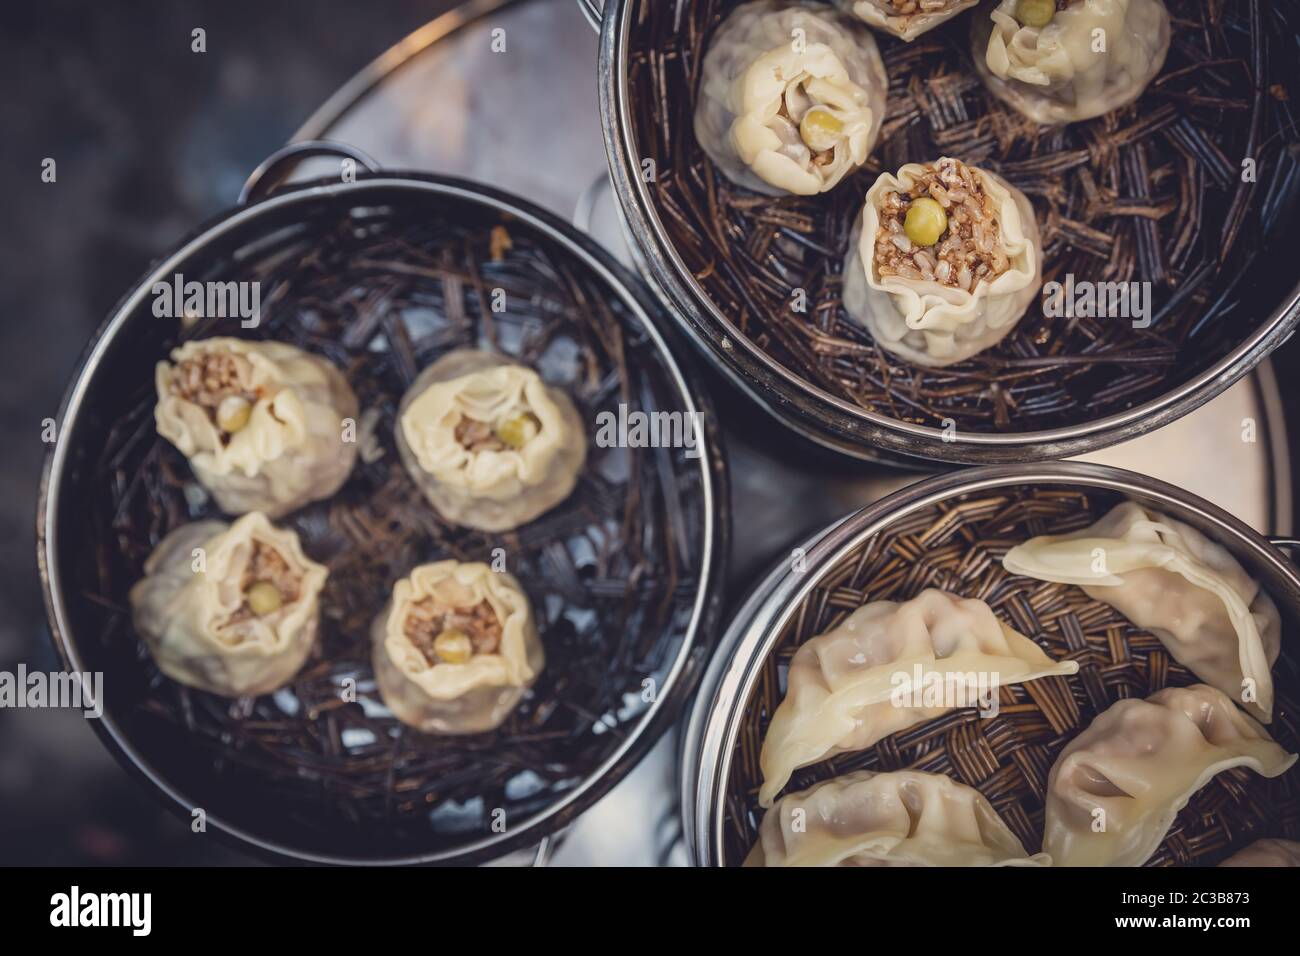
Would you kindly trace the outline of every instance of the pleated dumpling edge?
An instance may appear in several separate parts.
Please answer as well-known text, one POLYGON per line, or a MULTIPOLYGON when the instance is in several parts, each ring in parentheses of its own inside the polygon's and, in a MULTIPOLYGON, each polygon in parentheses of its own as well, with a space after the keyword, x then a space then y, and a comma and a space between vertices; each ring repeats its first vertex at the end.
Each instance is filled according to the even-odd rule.
POLYGON ((958 706, 973 706, 996 705, 997 686, 1077 673, 1077 661, 1054 661, 1030 639, 1001 622, 986 602, 961 597, 936 589, 927 589, 908 601, 870 601, 832 629, 803 643, 791 660, 786 694, 768 726, 760 755, 763 778, 759 803, 768 808, 796 770, 842 752, 864 750, 892 733, 939 716, 958 706), (960 698, 932 701, 922 692, 938 678, 960 698))
POLYGON ((876 772, 859 770, 783 797, 764 817, 759 828, 759 838, 745 862, 748 867, 808 866, 1050 866, 1053 860, 1045 853, 1031 855, 980 792, 941 774, 913 771, 876 772))
POLYGON ((1058 866, 1140 866, 1152 856, 1189 798, 1220 772, 1242 766, 1269 778, 1281 776, 1298 760, 1270 738, 1263 727, 1234 705, 1230 698, 1206 684, 1186 686, 1165 688, 1144 700, 1123 699, 1110 706, 1064 748, 1049 774, 1046 805, 1044 847, 1058 866))
POLYGON ((1007 572, 1040 580, 1080 586, 1089 597, 1112 606, 1139 627, 1149 630, 1165 645, 1172 657, 1204 681, 1236 699, 1261 722, 1270 723, 1274 696, 1271 669, 1280 652, 1281 618, 1274 602, 1231 554, 1192 526, 1125 500, 1084 530, 1067 534, 1034 538, 1009 550, 1002 561, 1007 572))

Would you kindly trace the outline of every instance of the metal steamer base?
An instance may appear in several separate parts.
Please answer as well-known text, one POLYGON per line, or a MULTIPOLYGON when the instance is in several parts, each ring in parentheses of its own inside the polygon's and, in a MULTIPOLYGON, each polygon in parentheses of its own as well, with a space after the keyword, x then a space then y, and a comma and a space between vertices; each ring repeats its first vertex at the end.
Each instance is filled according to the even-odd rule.
POLYGON ((1054 462, 1029 465, 993 465, 955 471, 916 483, 837 522, 802 544, 800 573, 790 573, 791 561, 782 558, 756 585, 732 619, 703 679, 684 735, 681 756, 681 811, 693 862, 703 866, 720 866, 726 860, 724 840, 727 789, 741 725, 763 668, 808 596, 869 541, 916 514, 958 497, 1027 486, 1043 486, 1117 494, 1185 522, 1231 552, 1289 615, 1300 600, 1300 575, 1292 561, 1297 541, 1258 535, 1233 516, 1171 484, 1122 470, 1080 462, 1054 462))
MULTIPOLYGON (((635 264, 609 183, 595 76, 598 42, 578 4, 545 0, 472 0, 412 34, 373 62, 325 103, 294 138, 335 140, 361 149, 387 167, 419 169, 467 177, 519 194, 574 221, 628 264, 635 264)), ((808 549, 843 516, 923 477, 916 463, 852 461, 832 454, 774 424, 755 396, 740 396, 734 384, 711 372, 701 376, 714 393, 728 454, 735 520, 728 595, 735 639, 747 619, 741 607, 754 585, 800 542, 808 549)), ((1142 437, 1081 459, 1125 468, 1180 486, 1218 505, 1263 534, 1286 535, 1291 532, 1290 467, 1280 396, 1269 362, 1192 414, 1142 437)), ((549 844, 501 862, 561 865, 680 865, 688 863, 679 811, 679 741, 670 733, 624 781, 549 844)), ((304 178, 337 169, 307 163, 298 172, 304 178)), ((722 667, 731 642, 725 638, 713 666, 722 667)), ((681 342, 677 357, 691 359, 681 342)))

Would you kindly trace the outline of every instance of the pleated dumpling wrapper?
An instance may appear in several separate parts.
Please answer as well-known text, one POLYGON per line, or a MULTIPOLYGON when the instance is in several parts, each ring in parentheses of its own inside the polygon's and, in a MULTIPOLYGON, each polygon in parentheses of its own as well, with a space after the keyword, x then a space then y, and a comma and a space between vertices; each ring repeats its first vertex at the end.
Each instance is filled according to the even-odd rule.
POLYGON ((815 195, 830 190, 865 162, 879 134, 885 111, 887 78, 875 40, 861 24, 825 5, 758 0, 735 8, 716 30, 703 61, 701 86, 694 116, 695 137, 706 154, 732 183, 768 195, 815 195))
POLYGON ((1300 867, 1300 842, 1279 839, 1267 838, 1256 841, 1218 864, 1222 867, 1261 867, 1284 868, 1300 867))
POLYGON ((991 92, 1029 119, 1044 125, 1058 125, 1091 119, 1121 108, 1137 99, 1163 66, 1171 40, 1171 18, 1162 0, 1066 0, 1065 4, 1034 0, 1002 0, 988 13, 975 16, 972 56, 978 72, 991 92), (1025 6, 1039 7, 1027 16, 1025 6))
POLYGON ((1008 572, 1041 580, 1080 586, 1089 597, 1111 605, 1136 625, 1155 634, 1173 658, 1205 682, 1238 700, 1251 714, 1266 723, 1271 721, 1274 695, 1271 668, 1280 652, 1281 619, 1275 603, 1228 551, 1191 526, 1127 500, 1089 527, 1066 535, 1037 537, 1009 550, 1002 563, 1008 572))
POLYGON ((796 770, 840 753, 866 749, 891 734, 939 716, 958 706, 987 707, 996 701, 997 687, 1045 677, 1077 673, 1076 661, 1053 662, 1033 641, 1002 623, 985 602, 929 588, 907 602, 877 601, 864 605, 831 630, 810 639, 798 648, 790 662, 786 695, 771 719, 759 757, 764 779, 760 792, 760 804, 769 807, 796 770))
POLYGON ((348 478, 357 454, 357 443, 348 439, 347 421, 356 422, 358 402, 342 373, 328 361, 285 343, 217 337, 187 342, 156 366, 157 402, 155 412, 157 431, 184 453, 200 483, 207 488, 223 512, 236 515, 259 510, 272 519, 334 494, 348 478))
POLYGON ((327 569, 305 557, 295 531, 274 527, 264 514, 252 511, 230 524, 218 521, 200 521, 181 526, 164 537, 145 562, 145 575, 130 591, 129 600, 136 629, 162 673, 184 684, 230 698, 270 693, 287 683, 300 669, 316 639, 319 620, 319 597, 328 575, 327 569))
POLYGON ((766 813, 759 828, 759 839, 744 865, 773 867, 790 866, 1048 866, 1052 861, 1044 854, 1030 855, 981 793, 944 775, 915 771, 875 772, 859 771, 828 780, 803 791, 787 795, 766 813))
POLYGON ((883 173, 868 192, 843 267, 843 300, 847 315, 866 328, 881 347, 916 365, 939 368, 960 362, 996 344, 1016 326, 1042 286, 1042 246, 1033 209, 1025 195, 991 172, 945 157, 932 163, 904 165, 896 175, 883 173))
POLYGON ((419 566, 395 585, 390 601, 372 625, 373 659, 377 683, 384 702, 399 720, 425 733, 449 735, 478 733, 496 729, 512 712, 544 667, 544 654, 527 597, 516 579, 508 573, 493 571, 488 565, 447 560, 419 566))
POLYGON ((874 28, 891 34, 905 41, 909 42, 977 4, 980 0, 837 0, 840 7, 853 14, 874 28))
POLYGON ((448 522, 485 531, 507 531, 528 522, 562 502, 573 491, 586 457, 587 435, 572 401, 561 389, 546 385, 535 371, 492 353, 464 349, 450 352, 422 372, 405 394, 400 407, 397 443, 404 465, 431 504, 448 522))
POLYGON ((1065 747, 1049 774, 1046 804, 1044 848, 1057 866, 1140 866, 1152 856, 1188 799, 1219 772, 1242 766, 1271 779, 1287 771, 1297 760, 1269 737, 1263 727, 1237 708, 1225 694, 1202 683, 1188 687, 1166 688, 1144 700, 1128 699, 1115 702, 1065 747))

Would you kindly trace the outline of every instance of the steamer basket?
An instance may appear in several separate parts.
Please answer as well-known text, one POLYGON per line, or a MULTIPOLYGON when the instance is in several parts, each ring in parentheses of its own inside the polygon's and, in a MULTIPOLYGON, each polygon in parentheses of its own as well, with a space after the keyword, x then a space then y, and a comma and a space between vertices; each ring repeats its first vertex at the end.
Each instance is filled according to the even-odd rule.
MULTIPOLYGON (((104 715, 91 723, 111 752, 187 821, 201 807, 212 830, 266 856, 321 863, 479 863, 534 847, 541 862, 553 835, 622 780, 673 723, 701 674, 710 649, 728 540, 727 489, 710 407, 674 359, 658 329, 665 318, 631 275, 570 225, 522 200, 464 180, 376 170, 364 154, 334 143, 301 143, 286 148, 258 168, 237 205, 157 262, 117 306, 87 349, 63 402, 58 440, 47 460, 38 515, 38 557, 51 629, 66 670, 104 672, 104 715), (182 688, 159 675, 134 634, 120 591, 141 555, 133 523, 141 495, 163 495, 170 508, 148 520, 149 539, 209 509, 170 488, 168 473, 188 473, 174 449, 152 445, 152 367, 177 342, 177 327, 151 325, 151 289, 178 272, 195 279, 243 277, 253 268, 289 268, 288 298, 307 262, 330 253, 335 236, 344 250, 365 249, 369 263, 341 279, 359 317, 378 312, 371 326, 334 321, 324 305, 310 318, 265 291, 262 336, 286 337, 347 369, 364 408, 379 407, 381 458, 360 461, 337 497, 283 518, 334 572, 322 600, 322 644, 292 683, 274 695, 232 702, 182 688), (582 483, 568 502, 514 532, 485 537, 445 527, 414 492, 401 512, 374 515, 366 507, 402 477, 391 435, 394 387, 449 347, 487 341, 512 354, 533 356, 544 377, 569 385, 586 421, 609 403, 701 414, 706 425, 695 459, 678 449, 590 449, 582 483), (498 542, 531 598, 547 650, 547 667, 528 699, 500 731, 468 738, 425 738, 382 713, 369 671, 369 630, 350 626, 383 606, 387 593, 359 594, 351 581, 445 555, 484 561, 498 542), (513 239, 498 259, 473 250, 465 267, 376 266, 381 240, 387 261, 398 261, 397 247, 459 224, 469 231, 468 250, 500 225, 513 239), (354 160, 359 174, 272 190, 302 158, 321 155, 354 160), (490 320, 486 292, 495 285, 513 291, 508 310, 490 320), (376 301, 366 276, 394 276, 391 299, 376 301), (341 707, 337 687, 354 678, 357 702, 341 707), (485 824, 495 807, 506 809, 504 829, 485 824), (380 553, 363 552, 370 530, 379 535, 380 553), (443 279, 412 287, 422 268, 443 279), (601 554, 596 528, 616 552, 601 554), (112 426, 135 413, 129 428, 112 426)), ((313 294, 339 276, 325 267, 313 294)), ((192 334, 213 335, 210 319, 192 334)))
MULTIPOLYGON (((1166 684, 1191 684, 1197 679, 1171 661, 1157 641, 1078 589, 1005 575, 999 561, 1008 548, 1033 534, 1078 528, 1091 519, 1077 505, 1085 500, 1095 516, 1124 496, 1174 516, 1226 547, 1275 599, 1283 618, 1282 654, 1273 670, 1278 702, 1269 731, 1293 752, 1300 748, 1300 576, 1281 548, 1296 547, 1295 540, 1266 539, 1229 514, 1184 490, 1135 473, 1098 465, 1055 463, 1033 466, 986 466, 920 481, 837 523, 797 550, 802 572, 786 560, 771 570, 743 605, 723 638, 694 706, 683 747, 682 805, 688 843, 699 866, 739 865, 753 841, 757 820, 758 749, 774 702, 783 697, 786 665, 796 646, 870 600, 908 598, 929 585, 988 600, 1002 621, 1050 643, 1049 656, 1080 659, 1080 673, 1002 689, 1003 715, 984 721, 961 709, 892 736, 858 754, 845 754, 797 771, 785 793, 858 769, 894 770, 909 767, 947 774, 983 792, 1032 853, 1039 847, 1042 829, 1041 792, 1056 754, 1104 705, 1121 696, 1142 697, 1166 684)), ((1152 861, 1163 864, 1214 862, 1259 836, 1300 836, 1300 777, 1293 771, 1276 780, 1230 778, 1222 787, 1211 781, 1185 809, 1152 861)))
MULTIPOLYGON (((1174 276, 1176 288, 1206 301, 1195 330, 1229 310, 1221 340, 1201 354, 1203 340, 1180 347, 1171 373, 1109 404, 1102 415, 1086 409, 1119 380, 1140 378, 1130 366, 1114 358, 1107 383, 1090 390, 1085 383, 1068 390, 1077 404, 1060 423, 1015 432, 1016 412, 990 426, 967 427, 960 413, 950 420, 908 421, 878 407, 869 409, 811 380, 754 342, 706 290, 695 273, 712 272, 716 261, 689 263, 668 229, 643 175, 642 161, 653 150, 639 144, 636 124, 649 107, 637 100, 628 71, 635 35, 657 16, 674 18, 674 36, 694 39, 710 27, 687 21, 701 5, 680 0, 655 5, 648 0, 577 0, 601 35, 599 65, 600 107, 610 169, 621 214, 638 267, 709 362, 771 415, 806 437, 851 456, 866 459, 908 456, 954 463, 1034 462, 1078 456, 1142 435, 1192 411, 1241 378, 1290 335, 1300 317, 1300 289, 1285 253, 1299 236, 1293 203, 1300 179, 1293 151, 1280 150, 1269 180, 1261 174, 1258 192, 1238 192, 1251 203, 1250 222, 1270 221, 1277 230, 1247 267, 1221 265, 1211 278, 1199 273, 1174 276)), ((1267 79, 1237 92, 1253 95, 1256 125, 1271 83, 1292 88, 1295 74, 1285 68, 1286 42, 1274 43, 1267 79)), ((1266 28, 1240 8, 1224 8, 1224 15, 1240 16, 1232 35, 1266 35, 1280 24, 1284 35, 1290 29, 1285 10, 1266 28)), ((979 6, 934 32, 952 38, 948 53, 964 57, 958 69, 973 69, 962 46, 970 17, 984 10, 979 6)), ((1231 164, 1213 149, 1197 175, 1219 176, 1225 203, 1231 195, 1231 164)), ((866 333, 847 332, 843 321, 829 331, 818 326, 819 341, 849 336, 856 347, 871 348, 866 333)), ((684 55, 657 58, 652 86, 664 83, 664 72, 683 69, 684 55)), ((692 131, 664 132, 679 153, 695 146, 692 131)), ((865 187, 843 183, 835 195, 859 204, 865 187)), ((894 407, 909 408, 909 398, 885 387, 894 407)), ((1052 382, 1036 380, 1028 401, 1036 401, 1052 382)), ((874 34, 887 58, 896 41, 874 34)), ((1002 416, 1009 406, 995 395, 987 400, 1002 416)), ((1291 111, 1283 94, 1277 106, 1285 119, 1291 111)), ((883 364, 868 371, 883 376, 883 364)), ((1199 241, 1220 241, 1216 233, 1199 241)), ((828 266, 837 275, 839 260, 828 266)))

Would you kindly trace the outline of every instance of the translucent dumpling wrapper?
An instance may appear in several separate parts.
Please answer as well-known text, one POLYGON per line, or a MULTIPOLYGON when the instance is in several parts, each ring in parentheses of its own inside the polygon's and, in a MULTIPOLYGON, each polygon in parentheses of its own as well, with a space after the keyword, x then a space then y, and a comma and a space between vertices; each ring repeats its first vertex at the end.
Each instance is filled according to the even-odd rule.
POLYGON ((559 504, 572 493, 586 458, 587 435, 572 400, 560 389, 546 385, 535 371, 498 355, 472 350, 449 352, 419 375, 402 400, 396 441, 405 466, 430 503, 448 522, 487 531, 508 530, 528 522, 559 504))
POLYGON ((881 347, 913 364, 940 368, 960 362, 996 344, 1015 328, 1041 287, 1042 249, 1033 209, 1025 195, 994 174, 945 156, 933 163, 904 165, 896 175, 883 173, 868 191, 843 267, 843 301, 848 316, 866 328, 881 347), (908 237, 906 224, 909 211, 917 201, 937 202, 944 211, 944 229, 930 246, 922 246, 908 237))
POLYGON ((860 771, 825 781, 806 790, 783 797, 762 819, 758 841, 744 865, 773 867, 790 866, 1047 866, 1052 862, 1044 853, 1031 856, 981 793, 944 775, 913 771, 879 773, 860 771))
POLYGON ((328 575, 327 569, 305 557, 295 531, 274 527, 264 514, 252 512, 231 523, 203 521, 183 525, 166 536, 145 562, 145 576, 131 589, 129 597, 135 628, 161 671, 181 683, 223 696, 237 697, 269 693, 289 682, 301 667, 316 640, 319 618, 319 597, 328 575))
POLYGON ((1171 38, 1170 16, 1162 0, 1067 0, 1044 27, 1025 25, 1016 18, 1017 0, 1002 0, 988 14, 975 16, 973 60, 980 75, 992 93, 1033 121, 1046 125, 1059 125, 1098 117, 1131 103, 1139 97, 1164 64, 1171 38))
POLYGON ((258 510, 274 518, 334 494, 347 479, 357 455, 357 443, 349 438, 348 420, 355 424, 358 411, 357 399, 341 372, 327 360, 287 344, 218 337, 187 342, 156 366, 157 403, 154 411, 158 433, 176 446, 188 460, 195 475, 225 513, 236 515, 258 510))
POLYGON ((1046 804, 1044 849, 1058 866, 1140 866, 1153 855, 1188 799, 1220 772, 1242 766, 1271 779, 1287 771, 1297 760, 1269 737, 1263 727, 1237 708, 1228 696, 1202 683, 1188 687, 1167 688, 1144 700, 1126 699, 1113 704, 1067 745, 1050 771, 1046 804))
POLYGON ((1232 855, 1218 865, 1222 867, 1276 867, 1287 868, 1300 867, 1300 842, 1278 839, 1268 838, 1259 840, 1232 855))
POLYGON ((447 560, 419 566, 396 583, 389 603, 372 624, 374 670, 379 690, 386 705, 400 721, 426 733, 450 735, 485 732, 497 728, 516 707, 544 667, 544 653, 527 596, 513 575, 492 570, 488 565, 447 560))
POLYGON ((874 28, 891 34, 905 41, 909 42, 977 4, 980 0, 838 0, 838 5, 874 28))
POLYGON ((703 61, 701 87, 694 117, 695 136, 706 154, 733 183, 769 195, 815 195, 829 190, 865 162, 879 134, 884 115, 887 83, 884 67, 874 39, 861 24, 829 7, 758 0, 735 8, 716 30, 703 61))
POLYGON ((810 639, 798 648, 790 662, 786 695, 771 719, 759 757, 764 780, 760 790, 760 804, 769 807, 795 770, 843 752, 863 750, 891 734, 939 716, 958 706, 980 706, 982 690, 996 696, 996 688, 1049 676, 1075 674, 1079 667, 1075 661, 1053 662, 1033 641, 1002 623, 985 602, 929 588, 907 602, 877 601, 864 605, 831 630, 810 639), (944 687, 944 697, 926 698, 925 688, 944 687))
POLYGON ((1185 523, 1126 500, 1088 528, 1070 534, 1038 537, 1009 550, 1002 563, 1008 572, 1042 580, 1080 586, 1089 597, 1114 607, 1133 623, 1157 636, 1173 658, 1203 681, 1233 697, 1264 723, 1271 721, 1274 695, 1271 668, 1280 653, 1281 620, 1273 600, 1226 549, 1185 523))

